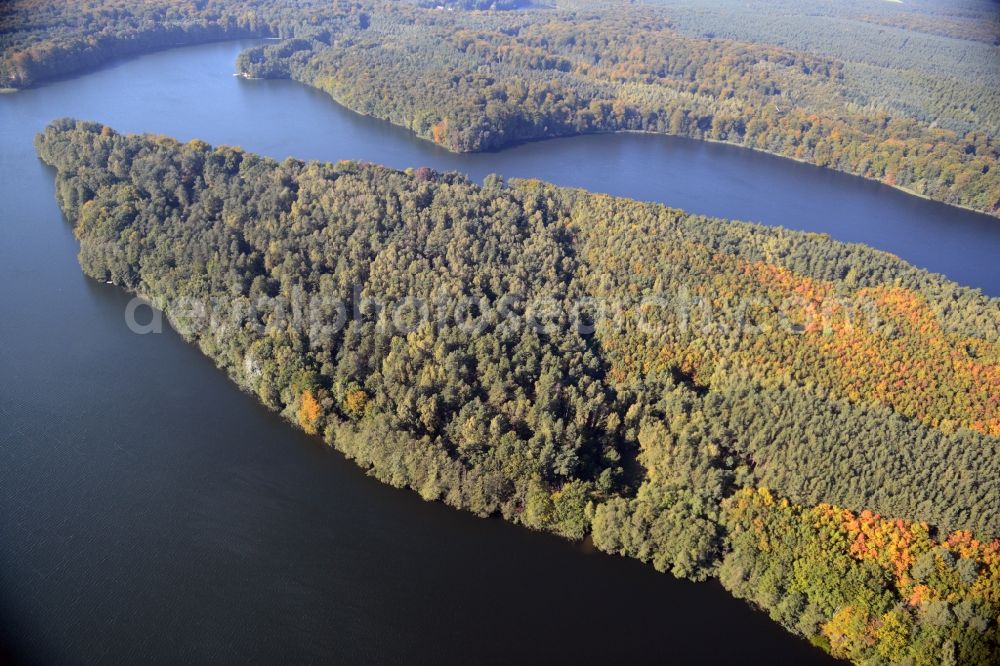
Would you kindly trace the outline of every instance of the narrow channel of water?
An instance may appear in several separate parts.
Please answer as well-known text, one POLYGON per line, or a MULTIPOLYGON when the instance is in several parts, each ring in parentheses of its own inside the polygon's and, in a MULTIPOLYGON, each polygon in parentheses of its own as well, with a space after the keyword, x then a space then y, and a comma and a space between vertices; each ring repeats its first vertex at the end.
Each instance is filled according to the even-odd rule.
POLYGON ((730 147, 646 135, 592 136, 528 144, 495 154, 454 156, 391 126, 343 110, 322 94, 291 82, 246 82, 230 76, 240 44, 228 42, 153 54, 40 88, 0 97, 0 281, 0 630, 25 656, 62 662, 294 661, 329 660, 468 662, 616 662, 825 663, 826 657, 713 584, 692 585, 635 562, 586 552, 579 546, 495 521, 485 521, 380 485, 339 456, 286 425, 238 390, 206 359, 172 333, 136 337, 123 321, 126 295, 83 278, 76 261, 77 246, 53 199, 53 174, 35 158, 31 136, 53 118, 68 115, 102 121, 122 131, 147 131, 241 146, 277 157, 364 159, 399 167, 424 165, 465 171, 477 179, 492 171, 661 201, 693 211, 822 231, 847 240, 862 240, 993 294, 1000 293, 1000 221, 917 199, 870 182, 730 147))

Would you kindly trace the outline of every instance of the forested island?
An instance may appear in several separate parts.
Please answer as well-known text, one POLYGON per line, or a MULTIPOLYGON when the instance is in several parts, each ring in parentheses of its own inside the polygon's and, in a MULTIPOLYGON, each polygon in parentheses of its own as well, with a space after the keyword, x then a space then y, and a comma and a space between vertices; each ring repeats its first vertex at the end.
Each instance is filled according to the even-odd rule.
POLYGON ((495 150, 521 141, 593 132, 644 131, 727 142, 874 179, 926 197, 994 215, 1000 214, 998 33, 997 5, 981 0, 908 4, 821 0, 809 3, 714 0, 696 6, 677 0, 631 3, 595 0, 561 0, 548 7, 516 2, 416 2, 283 0, 206 0, 194 3, 160 0, 134 7, 122 0, 99 0, 82 7, 48 0, 19 0, 0 9, 0 85, 21 87, 145 50, 212 39, 258 36, 281 38, 273 44, 252 48, 239 57, 238 71, 248 77, 291 78, 319 88, 350 109, 390 121, 453 151, 495 150))
POLYGON ((39 156, 56 170, 57 199, 80 240, 80 262, 87 275, 148 297, 166 312, 175 327, 261 402, 350 457, 377 479, 453 506, 575 539, 590 538, 599 549, 649 562, 659 570, 698 581, 712 577, 818 647, 858 663, 989 664, 1000 660, 1000 391, 1000 301, 923 271, 883 252, 817 235, 690 215, 671 208, 525 180, 472 182, 463 176, 424 168, 402 171, 361 163, 279 162, 230 147, 122 134, 96 123, 60 119, 36 138, 39 156))

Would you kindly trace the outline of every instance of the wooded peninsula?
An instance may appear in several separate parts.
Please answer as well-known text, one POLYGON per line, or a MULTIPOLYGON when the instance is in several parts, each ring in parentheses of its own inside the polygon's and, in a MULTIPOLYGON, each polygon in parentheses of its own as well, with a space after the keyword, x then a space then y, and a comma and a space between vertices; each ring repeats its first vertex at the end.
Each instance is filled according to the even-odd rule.
POLYGON ((277 37, 276 43, 252 48, 238 57, 238 71, 248 77, 291 78, 319 88, 350 109, 398 124, 452 151, 494 150, 527 140, 584 133, 632 130, 727 142, 874 179, 929 198, 995 215, 1000 214, 998 34, 1000 27, 996 5, 985 0, 897 4, 855 0, 704 2, 695 8, 680 0, 628 3, 611 0, 557 0, 551 7, 520 2, 387 2, 380 0, 231 0, 157 0, 138 5, 121 0, 66 3, 53 0, 17 0, 0 7, 0 85, 16 88, 101 65, 113 58, 176 45, 243 37, 277 37))
MULTIPOLYGON (((57 199, 80 240, 80 262, 86 274, 150 298, 180 331, 242 387, 385 482, 475 513, 580 540, 696 581, 712 577, 818 647, 858 663, 991 664, 1000 661, 1000 341, 1000 301, 909 265, 892 255, 818 235, 691 215, 664 206, 492 175, 479 185, 461 175, 422 169, 398 171, 370 164, 277 161, 232 148, 154 136, 122 135, 101 124, 66 119, 53 122, 36 140, 38 153, 56 172, 57 199)), ((338 53, 332 45, 294 66, 308 67, 338 53)))

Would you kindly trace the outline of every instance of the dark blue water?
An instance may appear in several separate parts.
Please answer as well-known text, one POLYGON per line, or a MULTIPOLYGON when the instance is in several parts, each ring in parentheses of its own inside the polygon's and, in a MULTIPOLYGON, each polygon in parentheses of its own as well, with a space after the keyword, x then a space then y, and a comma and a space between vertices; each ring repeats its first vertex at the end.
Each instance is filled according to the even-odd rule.
POLYGON ((232 43, 149 55, 75 80, 2 98, 0 114, 14 114, 3 131, 23 135, 27 125, 39 130, 56 115, 63 114, 100 121, 126 132, 158 132, 184 139, 200 138, 214 144, 232 144, 278 158, 289 156, 330 161, 345 159, 366 160, 399 168, 422 166, 461 171, 478 180, 489 173, 542 179, 559 184, 665 203, 691 212, 826 233, 839 240, 865 243, 991 295, 1000 295, 1000 219, 915 197, 876 182, 731 146, 656 135, 593 135, 530 143, 495 153, 456 155, 415 137, 407 130, 353 113, 333 103, 326 94, 290 81, 246 81, 231 76, 239 46, 232 43))
POLYGON ((413 494, 381 486, 314 439, 295 431, 238 390, 205 357, 171 333, 137 337, 124 325, 125 294, 83 278, 76 261, 77 246, 53 199, 53 175, 35 158, 31 137, 54 117, 69 115, 97 120, 124 131, 148 131, 237 145, 277 157, 362 159, 394 165, 461 169, 477 179, 492 171, 661 201, 699 212, 828 232, 840 239, 864 241, 993 294, 1000 293, 998 221, 903 195, 880 185, 729 147, 649 136, 593 136, 529 144, 496 154, 453 156, 397 128, 344 111, 323 95, 290 82, 246 82, 231 76, 239 44, 218 44, 155 54, 40 88, 0 97, 0 433, 0 634, 22 659, 68 663, 321 661, 534 662, 823 663, 824 656, 713 584, 695 585, 661 575, 642 564, 590 552, 582 546, 422 502, 413 494))

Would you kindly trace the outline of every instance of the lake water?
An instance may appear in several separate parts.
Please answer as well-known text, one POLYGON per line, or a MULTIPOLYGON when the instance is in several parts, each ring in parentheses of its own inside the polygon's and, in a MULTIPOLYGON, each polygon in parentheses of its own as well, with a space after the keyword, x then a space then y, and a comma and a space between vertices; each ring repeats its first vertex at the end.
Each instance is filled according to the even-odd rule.
POLYGON ((399 167, 424 165, 465 171, 477 179, 491 171, 665 202, 688 210, 821 231, 846 240, 864 241, 993 294, 1000 294, 1000 221, 910 197, 880 185, 731 147, 650 136, 591 136, 528 144, 495 154, 454 156, 384 123, 363 118, 334 105, 326 96, 291 82, 244 81, 231 76, 238 42, 194 47, 150 55, 36 89, 0 97, 0 446, 0 630, 4 642, 20 659, 63 663, 223 661, 533 662, 824 663, 829 659, 712 583, 697 585, 673 579, 637 562, 590 552, 583 546, 420 501, 415 494, 382 486, 314 439, 299 433, 238 390, 197 351, 172 333, 138 336, 128 332, 123 315, 128 296, 84 278, 76 262, 77 245, 54 202, 53 174, 33 155, 32 136, 56 116, 69 115, 101 121, 123 131, 147 131, 237 145, 280 158, 363 159, 399 167))

